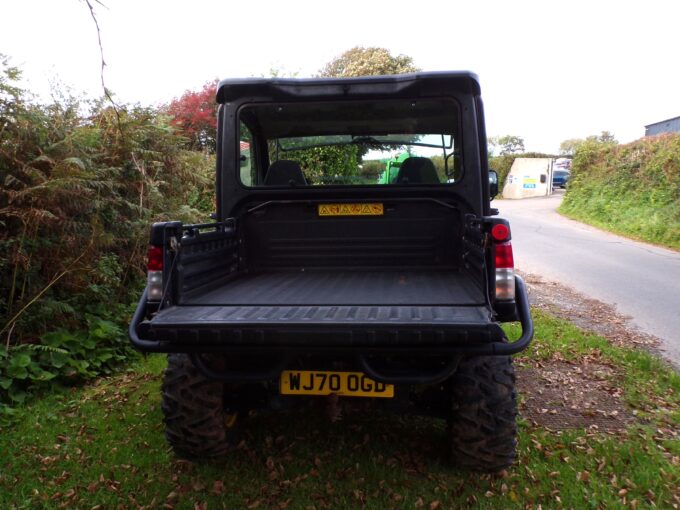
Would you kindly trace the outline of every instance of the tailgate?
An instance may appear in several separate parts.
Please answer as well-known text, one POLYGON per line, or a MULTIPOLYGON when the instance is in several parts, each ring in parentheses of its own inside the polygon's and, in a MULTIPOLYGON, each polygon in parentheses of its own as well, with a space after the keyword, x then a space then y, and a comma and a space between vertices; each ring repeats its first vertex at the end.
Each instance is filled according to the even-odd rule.
POLYGON ((504 337, 502 329, 492 321, 488 309, 483 306, 453 307, 449 306, 174 306, 161 311, 150 321, 144 321, 139 326, 140 335, 165 345, 164 350, 222 350, 231 347, 293 347, 319 349, 338 348, 438 347, 444 349, 453 346, 471 346, 482 343, 502 341, 504 337))

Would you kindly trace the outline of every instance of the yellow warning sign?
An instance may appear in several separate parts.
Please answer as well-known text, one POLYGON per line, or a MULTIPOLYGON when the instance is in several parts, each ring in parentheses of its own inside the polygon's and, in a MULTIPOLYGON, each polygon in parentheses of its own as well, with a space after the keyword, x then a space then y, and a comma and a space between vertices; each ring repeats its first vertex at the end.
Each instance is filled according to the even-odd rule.
POLYGON ((384 208, 382 203, 336 203, 332 204, 318 204, 318 212, 319 216, 379 216, 384 214, 384 208))

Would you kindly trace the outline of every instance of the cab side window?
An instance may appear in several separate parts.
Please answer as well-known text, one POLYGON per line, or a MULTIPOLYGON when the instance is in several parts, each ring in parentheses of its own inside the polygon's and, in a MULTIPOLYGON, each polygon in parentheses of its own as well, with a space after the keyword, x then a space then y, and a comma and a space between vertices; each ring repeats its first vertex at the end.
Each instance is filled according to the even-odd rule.
POLYGON ((240 122, 239 133, 239 155, 240 177, 241 182, 247 186, 254 186, 258 184, 257 177, 257 171, 254 159, 253 135, 251 131, 245 123, 240 122))

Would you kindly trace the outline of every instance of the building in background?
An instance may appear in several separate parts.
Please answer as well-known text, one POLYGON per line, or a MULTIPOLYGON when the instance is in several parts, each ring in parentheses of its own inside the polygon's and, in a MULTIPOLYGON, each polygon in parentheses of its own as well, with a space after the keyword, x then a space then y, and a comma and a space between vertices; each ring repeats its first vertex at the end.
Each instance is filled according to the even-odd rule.
POLYGON ((680 132, 680 116, 655 123, 645 126, 645 136, 652 136, 664 133, 676 132, 680 132))
POLYGON ((503 199, 519 199, 535 197, 546 196, 552 193, 552 179, 554 159, 550 158, 516 158, 513 163, 505 182, 502 194, 503 199))

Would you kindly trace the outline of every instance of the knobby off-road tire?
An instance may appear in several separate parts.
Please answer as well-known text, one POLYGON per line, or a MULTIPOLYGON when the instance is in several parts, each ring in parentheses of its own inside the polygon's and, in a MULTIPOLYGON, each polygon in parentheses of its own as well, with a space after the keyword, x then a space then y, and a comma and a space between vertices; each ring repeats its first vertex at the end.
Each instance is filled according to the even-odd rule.
POLYGON ((166 439, 178 456, 191 459, 222 456, 233 447, 238 435, 237 415, 228 413, 224 408, 225 383, 208 379, 195 367, 187 354, 169 354, 162 389, 162 410, 164 417, 166 439))
POLYGON ((453 460, 457 466, 467 469, 490 472, 495 472, 510 466, 516 458, 517 430, 516 420, 517 414, 515 387, 515 375, 511 356, 476 356, 462 359, 456 373, 451 380, 452 407, 449 422, 449 438, 453 460))

